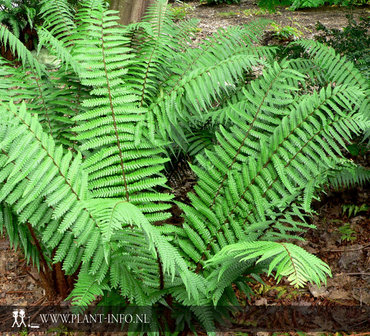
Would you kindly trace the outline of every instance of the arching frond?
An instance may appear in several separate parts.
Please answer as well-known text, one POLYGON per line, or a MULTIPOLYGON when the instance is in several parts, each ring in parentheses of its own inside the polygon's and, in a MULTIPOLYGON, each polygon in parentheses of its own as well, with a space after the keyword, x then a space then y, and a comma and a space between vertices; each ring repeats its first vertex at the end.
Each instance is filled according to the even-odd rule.
POLYGON ((229 278, 231 284, 234 279, 230 276, 230 272, 245 263, 249 261, 255 261, 257 264, 262 263, 266 263, 266 272, 269 276, 274 270, 276 279, 280 281, 282 277, 286 277, 291 284, 297 287, 303 287, 308 281, 315 284, 319 285, 323 282, 326 283, 326 277, 331 275, 330 267, 315 256, 307 252, 300 247, 293 244, 264 241, 254 242, 244 242, 230 245, 224 248, 211 259, 207 263, 208 266, 219 266, 210 277, 214 276, 213 286, 217 289, 220 284, 220 280, 224 277, 229 278))
MULTIPOLYGON (((326 46, 310 41, 295 42, 305 49, 304 58, 275 61, 275 48, 257 46, 267 22, 262 20, 245 26, 222 29, 196 47, 191 44, 189 31, 195 28, 193 21, 174 24, 163 0, 155 1, 142 22, 124 27, 117 23, 117 12, 110 10, 105 0, 82 0, 76 15, 65 0, 42 0, 43 27, 39 29, 39 48, 59 60, 57 68, 47 70, 6 27, 0 25, 0 42, 18 56, 23 66, 18 68, 0 60, 0 228, 9 236, 12 246, 22 246, 27 258, 37 264, 40 257, 44 271, 53 263, 60 263, 66 274, 78 276, 70 297, 75 305, 87 306, 103 295, 105 302, 144 306, 187 306, 186 318, 196 317, 208 331, 213 330, 217 304, 230 306, 238 303, 234 288, 250 293, 249 277, 259 280, 259 273, 274 273, 279 281, 284 275, 297 287, 309 282, 320 284, 331 272, 326 264, 286 241, 302 238, 303 231, 314 227, 308 218, 314 213, 311 204, 326 187, 368 182, 368 171, 354 166, 344 153, 352 141, 368 131, 368 84, 352 64, 326 46), (173 194, 168 189, 163 171, 170 150, 187 158, 190 151, 191 168, 199 178, 185 199, 186 204, 177 203, 183 212, 184 220, 170 220, 171 215, 179 216, 177 206, 170 204, 173 194)), ((156 319, 150 327, 162 329, 156 319)))
POLYGON ((72 117, 84 111, 81 102, 87 94, 86 91, 76 79, 76 75, 68 71, 63 67, 57 71, 54 70, 55 79, 52 83, 49 77, 42 76, 38 76, 35 72, 31 71, 25 73, 18 71, 8 64, 2 64, 2 70, 5 79, 2 86, 4 92, 0 92, 2 102, 7 102, 14 101, 18 103, 27 102, 27 107, 30 112, 38 115, 40 123, 43 127, 44 131, 51 135, 57 144, 62 144, 72 148, 76 147, 72 138, 74 134, 71 128, 76 124, 72 121, 72 117))
MULTIPOLYGON (((145 235, 148 248, 151 252, 155 262, 161 264, 156 266, 162 268, 164 274, 168 274, 173 280, 177 274, 181 277, 183 282, 186 287, 188 295, 197 301, 199 298, 199 291, 205 291, 204 283, 203 285, 196 276, 189 271, 187 265, 178 252, 155 228, 135 205, 123 200, 118 202, 116 199, 94 199, 86 202, 87 207, 98 220, 103 237, 103 242, 110 242, 115 234, 121 231, 123 223, 126 225, 138 227, 145 235)), ((121 234, 120 242, 125 245, 129 244, 130 236, 127 236, 127 243, 125 237, 121 234)), ((158 278, 156 278, 155 285, 158 285, 158 278)), ((140 275, 145 279, 145 274, 140 275)), ((159 288, 164 284, 159 284, 159 288)))
POLYGON ((359 70, 355 67, 353 63, 347 60, 345 56, 341 56, 336 53, 334 49, 319 42, 311 40, 294 41, 294 43, 303 47, 305 51, 309 54, 316 65, 323 71, 325 71, 325 77, 328 82, 336 83, 336 85, 343 84, 356 86, 363 89, 368 87, 368 83, 359 70))
POLYGON ((20 223, 29 222, 40 234, 42 231, 42 238, 47 247, 51 249, 58 247, 54 262, 64 261, 63 268, 68 273, 74 271, 82 261, 90 265, 90 274, 96 274, 102 265, 100 254, 104 251, 101 242, 101 235, 94 219, 88 209, 83 205, 83 201, 88 198, 87 175, 81 168, 81 154, 77 154, 74 158, 69 150, 65 155, 61 147, 56 147, 52 137, 44 133, 36 118, 27 111, 24 104, 19 110, 11 103, 8 108, 2 107, 0 124, 1 128, 0 140, 1 156, 1 180, 3 184, 0 190, 0 200, 7 203, 17 215, 20 223))
POLYGON ((355 187, 353 186, 357 185, 364 185, 370 182, 370 169, 366 168, 359 165, 352 165, 350 166, 348 165, 344 167, 331 178, 330 179, 330 183, 335 189, 355 187))
POLYGON ((62 40, 69 36, 75 27, 75 24, 73 18, 74 15, 73 10, 67 0, 41 0, 41 16, 44 21, 43 26, 48 29, 53 36, 57 38, 62 40))
POLYGON ((5 48, 5 49, 9 48, 11 50, 12 54, 16 56, 21 62, 24 68, 25 67, 29 66, 36 72, 39 77, 44 71, 43 67, 26 47, 6 26, 0 23, 0 41, 5 48))
POLYGON ((145 126, 145 109, 138 107, 138 97, 124 82, 122 78, 127 72, 127 68, 132 62, 133 55, 130 55, 129 40, 122 35, 124 29, 112 26, 117 18, 112 11, 106 11, 101 7, 91 13, 91 17, 85 18, 86 22, 92 23, 90 40, 81 40, 76 42, 76 56, 82 63, 83 70, 81 74, 83 84, 92 88, 91 93, 92 97, 84 101, 83 105, 91 109, 73 118, 79 125, 73 129, 79 134, 75 139, 81 143, 81 150, 85 152, 88 157, 84 164, 86 170, 89 174, 89 187, 92 191, 94 197, 122 197, 138 205, 149 217, 152 221, 165 220, 169 216, 164 212, 169 206, 162 202, 171 200, 171 194, 158 194, 152 191, 155 187, 165 185, 166 179, 162 174, 163 164, 167 159, 161 157, 162 150, 159 146, 154 147, 148 139, 148 132, 145 126), (141 123, 145 127, 136 127, 141 123))
POLYGON ((174 137, 178 131, 180 137, 185 138, 180 128, 187 128, 196 121, 205 122, 206 110, 224 95, 228 95, 234 87, 243 81, 243 76, 255 66, 265 63, 263 58, 268 58, 273 51, 266 49, 253 47, 249 38, 250 31, 254 29, 263 29, 265 22, 261 22, 259 26, 252 25, 243 29, 231 28, 225 31, 221 31, 212 39, 197 49, 189 49, 174 60, 172 67, 172 72, 164 82, 157 99, 153 101, 149 107, 148 118, 155 118, 165 127, 159 130, 166 139, 166 131, 174 137))
MULTIPOLYGON (((193 167, 200 179, 195 189, 196 194, 188 194, 192 202, 192 207, 181 205, 186 215, 184 229, 191 243, 179 237, 178 244, 193 261, 202 263, 222 248, 239 240, 253 241, 263 232, 279 232, 279 239, 286 239, 304 223, 287 219, 266 226, 273 217, 269 217, 268 209, 274 205, 274 214, 293 205, 288 201, 290 197, 298 201, 296 194, 299 190, 303 190, 302 200, 305 209, 308 209, 317 183, 315 179, 321 171, 332 169, 342 161, 337 158, 342 155, 339 145, 344 149, 352 134, 359 134, 365 126, 360 112, 364 95, 359 89, 345 86, 336 86, 333 90, 330 86, 316 94, 308 96, 296 103, 292 101, 292 110, 282 118, 279 124, 271 128, 271 136, 264 138, 268 131, 258 136, 252 117, 245 128, 235 129, 232 134, 222 129, 217 136, 218 141, 223 147, 215 146, 214 150, 206 152, 206 157, 198 159, 202 168, 193 167), (237 141, 234 136, 239 136, 247 144, 245 152, 237 141), (236 154, 241 156, 236 160, 231 158, 236 154), (357 102, 357 109, 353 109, 353 102, 357 102)), ((267 112, 261 112, 261 118, 266 118, 267 112)), ((252 109, 248 108, 244 113, 245 116, 252 109)), ((243 124, 235 119, 238 126, 243 124)), ((276 106, 277 113, 280 107, 276 106)))

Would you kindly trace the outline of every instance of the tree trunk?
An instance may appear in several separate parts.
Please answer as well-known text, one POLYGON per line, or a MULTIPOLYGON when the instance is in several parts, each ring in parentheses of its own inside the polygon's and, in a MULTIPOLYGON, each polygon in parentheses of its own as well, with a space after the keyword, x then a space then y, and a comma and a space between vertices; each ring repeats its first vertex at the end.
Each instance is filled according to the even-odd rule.
POLYGON ((127 25, 127 24, 140 21, 148 6, 154 2, 154 0, 110 0, 110 9, 119 11, 120 21, 121 24, 127 25))

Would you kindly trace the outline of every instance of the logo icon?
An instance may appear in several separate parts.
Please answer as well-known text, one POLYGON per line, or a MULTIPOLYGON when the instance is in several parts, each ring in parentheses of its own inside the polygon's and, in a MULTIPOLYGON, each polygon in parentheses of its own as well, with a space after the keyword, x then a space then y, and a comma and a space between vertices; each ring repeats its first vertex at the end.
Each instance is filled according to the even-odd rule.
POLYGON ((38 328, 39 328, 39 325, 31 324, 29 322, 27 326, 26 323, 25 324, 26 313, 24 309, 15 309, 17 310, 13 310, 12 316, 13 314, 14 321, 12 325, 12 328, 16 327, 18 328, 23 327, 38 328))
POLYGON ((19 309, 21 310, 15 310, 13 311, 13 315, 14 321, 12 327, 17 326, 19 328, 23 326, 26 327, 26 324, 24 320, 25 318, 25 310, 23 309, 19 309), (20 322, 18 322, 18 318, 20 318, 20 322))

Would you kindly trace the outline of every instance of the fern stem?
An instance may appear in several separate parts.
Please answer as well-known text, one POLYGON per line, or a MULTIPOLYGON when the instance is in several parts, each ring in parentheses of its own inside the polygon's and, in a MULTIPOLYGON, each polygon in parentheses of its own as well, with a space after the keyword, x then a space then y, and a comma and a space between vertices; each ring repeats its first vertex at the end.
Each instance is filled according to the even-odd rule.
MULTIPOLYGON (((78 106, 74 108, 75 115, 78 115, 78 111, 79 111, 78 107, 80 107, 81 103, 80 98, 81 100, 81 87, 79 84, 77 87, 77 94, 75 100, 75 105, 77 105, 78 106)), ((77 152, 77 149, 74 147, 77 145, 77 141, 75 140, 73 141, 72 142, 72 146, 71 148, 73 152, 77 152)), ((76 131, 71 133, 76 137, 77 135, 76 131)), ((78 122, 74 121, 74 127, 77 127, 77 123, 78 122)))
POLYGON ((157 247, 155 248, 157 256, 157 260, 159 271, 159 289, 162 290, 164 289, 164 276, 162 263, 161 261, 157 247))
POLYGON ((43 286, 46 292, 46 296, 51 300, 56 297, 56 293, 55 288, 53 284, 53 279, 51 275, 50 268, 46 260, 42 249, 39 241, 30 223, 26 222, 27 226, 37 250, 42 264, 44 268, 44 270, 40 269, 40 273, 41 283, 43 286))
POLYGON ((39 80, 36 75, 35 79, 40 95, 40 97, 42 102, 43 108, 44 106, 45 115, 47 119, 48 127, 49 127, 50 135, 53 136, 53 134, 50 119, 48 114, 46 105, 42 90, 40 85, 39 80))
POLYGON ((120 159, 120 163, 124 185, 125 193, 126 200, 129 202, 130 201, 127 182, 126 177, 124 164, 123 157, 123 153, 121 147, 117 125, 116 119, 111 92, 110 84, 108 76, 108 71, 106 63, 106 59, 104 45, 104 35, 103 22, 101 25, 101 30, 102 34, 101 38, 102 44, 102 61, 104 66, 104 70, 106 82, 107 83, 108 95, 113 122, 114 129, 115 131, 115 135, 117 143, 118 151, 120 159))
MULTIPOLYGON (((49 269, 51 269, 50 268, 45 258, 39 241, 33 229, 32 225, 28 222, 26 224, 36 247, 39 253, 40 259, 44 267, 45 271, 49 269)), ((51 277, 50 280, 51 282, 51 277)))
POLYGON ((288 255, 292 265, 294 271, 295 277, 296 278, 298 278, 298 273, 295 266, 295 263, 292 257, 290 252, 287 248, 284 243, 278 243, 283 246, 283 247, 286 251, 288 255))
MULTIPOLYGON (((229 172, 233 166, 236 162, 237 158, 247 139, 250 133, 250 132, 253 128, 254 123, 255 123, 260 112, 264 102, 268 95, 272 87, 275 82, 279 77, 282 72, 283 72, 284 68, 280 68, 282 69, 277 73, 276 77, 272 80, 264 95, 262 100, 259 106, 251 123, 250 122, 249 128, 238 149, 234 157, 232 162, 228 168, 229 172)), ((210 208, 213 208, 217 198, 221 191, 227 178, 228 174, 226 172, 216 192, 211 205, 210 204, 210 208)))
POLYGON ((55 284, 58 290, 58 293, 63 299, 67 297, 68 295, 68 286, 64 272, 62 269, 62 267, 61 262, 59 262, 55 264, 54 263, 53 268, 55 276, 55 284))

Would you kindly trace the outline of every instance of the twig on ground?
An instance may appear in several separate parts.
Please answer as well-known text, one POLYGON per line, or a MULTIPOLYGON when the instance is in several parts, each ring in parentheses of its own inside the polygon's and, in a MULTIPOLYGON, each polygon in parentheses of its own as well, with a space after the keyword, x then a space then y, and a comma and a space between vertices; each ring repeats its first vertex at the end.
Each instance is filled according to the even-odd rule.
POLYGON ((347 249, 334 249, 322 250, 320 251, 327 252, 340 252, 355 251, 364 249, 370 246, 370 242, 369 244, 367 244, 363 246, 357 248, 347 249))
POLYGON ((27 293, 31 293, 34 291, 28 290, 10 290, 12 291, 7 291, 6 294, 22 294, 27 293))
POLYGON ((354 273, 339 273, 334 275, 336 276, 340 276, 344 275, 353 276, 359 275, 370 276, 370 273, 366 273, 356 272, 354 273))

